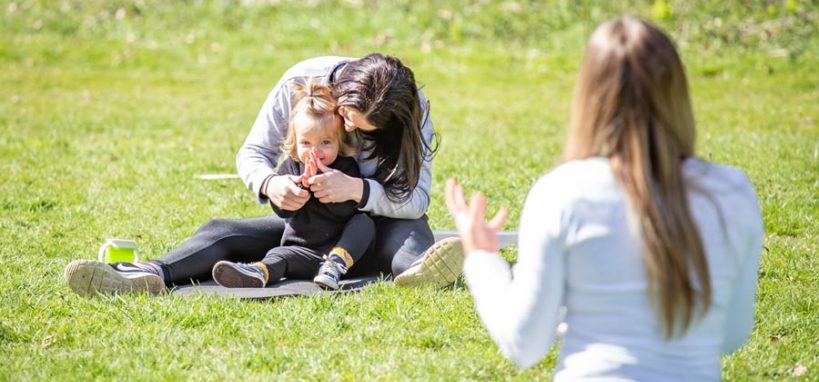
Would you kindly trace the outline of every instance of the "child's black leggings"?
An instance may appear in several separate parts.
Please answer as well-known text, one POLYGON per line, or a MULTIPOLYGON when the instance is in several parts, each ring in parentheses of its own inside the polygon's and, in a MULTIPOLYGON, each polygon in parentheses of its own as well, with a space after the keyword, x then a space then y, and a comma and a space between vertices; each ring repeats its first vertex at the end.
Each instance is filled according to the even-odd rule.
MULTIPOLYGON (((294 279, 312 279, 316 274, 324 256, 328 254, 329 250, 317 250, 300 246, 279 246, 269 250, 261 262, 267 266, 269 273, 269 283, 274 283, 283 277, 294 279)), ((362 257, 371 245, 375 234, 375 226, 372 219, 366 214, 360 213, 353 216, 346 224, 339 240, 333 247, 340 247, 346 250, 351 256, 355 265, 362 257)))

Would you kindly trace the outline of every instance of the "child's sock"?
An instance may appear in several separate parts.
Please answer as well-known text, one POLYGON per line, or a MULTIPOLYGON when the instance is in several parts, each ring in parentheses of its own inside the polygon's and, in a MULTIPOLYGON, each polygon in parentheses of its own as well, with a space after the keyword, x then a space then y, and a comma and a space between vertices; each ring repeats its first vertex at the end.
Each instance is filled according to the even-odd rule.
POLYGON ((257 262, 252 264, 261 269, 263 274, 264 274, 264 284, 267 285, 269 281, 269 272, 268 268, 264 263, 260 262, 257 262))
POLYGON ((340 265, 344 266, 344 269, 349 269, 353 265, 354 261, 352 257, 347 250, 341 247, 334 247, 328 256, 328 259, 340 265))
MULTIPOLYGON (((157 264, 149 262, 137 262, 133 263, 125 263, 131 265, 145 272, 157 275, 164 280, 164 273, 161 267, 157 264)), ((120 269, 115 267, 118 271, 120 269)), ((131 271, 135 271, 133 268, 131 271)))

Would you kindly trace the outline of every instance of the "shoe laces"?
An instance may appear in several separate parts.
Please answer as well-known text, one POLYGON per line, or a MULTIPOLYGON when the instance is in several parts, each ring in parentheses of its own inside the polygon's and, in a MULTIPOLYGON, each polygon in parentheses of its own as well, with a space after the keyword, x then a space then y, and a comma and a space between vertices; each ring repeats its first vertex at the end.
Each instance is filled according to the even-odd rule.
POLYGON ((258 275, 260 279, 264 280, 265 276, 264 271, 254 264, 252 263, 233 263, 234 267, 251 273, 255 275, 258 275))
POLYGON ((325 261, 323 266, 326 267, 333 267, 340 274, 346 274, 348 270, 347 267, 334 261, 330 259, 328 255, 324 255, 323 257, 325 261))

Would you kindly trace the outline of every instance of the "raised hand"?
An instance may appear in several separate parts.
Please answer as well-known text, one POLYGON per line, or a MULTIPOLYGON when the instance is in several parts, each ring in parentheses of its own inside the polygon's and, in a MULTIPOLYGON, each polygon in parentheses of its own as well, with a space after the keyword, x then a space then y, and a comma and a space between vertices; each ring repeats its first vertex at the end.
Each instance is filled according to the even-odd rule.
POLYGON ((454 220, 463 244, 465 257, 474 250, 483 250, 493 252, 497 252, 499 248, 497 233, 504 223, 508 215, 508 209, 503 207, 488 223, 485 218, 487 199, 480 193, 473 194, 468 205, 465 200, 463 189, 454 179, 450 178, 446 183, 445 198, 447 207, 454 220))

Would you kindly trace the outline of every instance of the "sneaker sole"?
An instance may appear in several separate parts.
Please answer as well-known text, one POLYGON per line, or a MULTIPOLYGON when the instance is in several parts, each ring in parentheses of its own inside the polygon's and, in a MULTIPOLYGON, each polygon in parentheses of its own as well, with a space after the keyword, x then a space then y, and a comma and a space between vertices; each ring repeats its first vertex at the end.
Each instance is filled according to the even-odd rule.
POLYGON ((339 286, 338 283, 333 283, 332 279, 319 276, 318 276, 313 279, 314 284, 315 283, 325 289, 334 290, 338 290, 339 286))
POLYGON ((154 295, 158 294, 166 289, 164 282, 159 276, 148 274, 131 278, 124 277, 108 265, 99 261, 85 260, 77 260, 72 262, 65 268, 64 277, 70 289, 79 295, 86 297, 94 297, 100 295, 130 294, 144 292, 154 295))
POLYGON ((428 249, 425 255, 425 259, 419 264, 398 275, 394 280, 395 285, 401 287, 420 287, 424 286, 445 287, 452 284, 461 274, 464 260, 462 244, 460 238, 453 237, 441 240, 428 249))
POLYGON ((212 272, 213 280, 220 285, 227 288, 264 288, 264 283, 260 280, 247 275, 239 271, 231 265, 233 263, 220 261, 214 265, 212 272))

